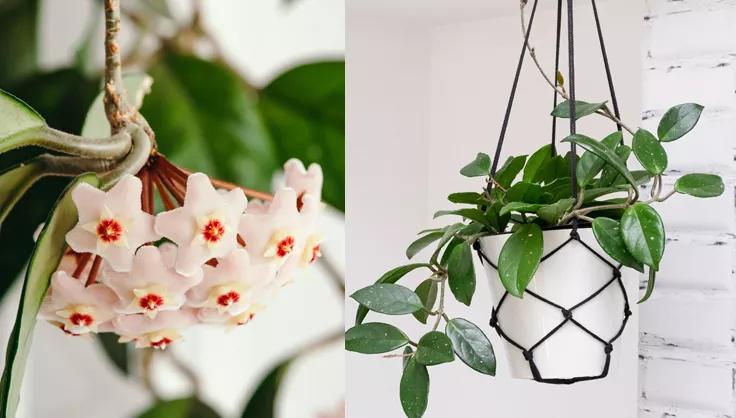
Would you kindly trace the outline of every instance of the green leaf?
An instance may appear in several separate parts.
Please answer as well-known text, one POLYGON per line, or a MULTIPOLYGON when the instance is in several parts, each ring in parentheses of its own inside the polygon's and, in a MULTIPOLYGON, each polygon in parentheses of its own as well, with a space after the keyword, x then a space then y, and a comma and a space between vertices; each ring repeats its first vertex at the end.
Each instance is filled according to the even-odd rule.
MULTIPOLYGON (((397 267, 388 271, 375 282, 378 283, 394 283, 409 273, 420 268, 429 268, 430 265, 425 263, 416 263, 397 267)), ((370 310, 366 307, 361 305, 358 308, 356 314, 356 325, 360 325, 370 310)))
POLYGON ((46 122, 40 115, 27 104, 18 98, 7 92, 0 89, 0 144, 7 137, 14 133, 33 128, 45 126, 46 122))
POLYGON ((305 162, 315 162, 320 164, 324 172, 323 200, 339 210, 344 210, 345 170, 345 65, 342 60, 310 63, 292 68, 275 78, 260 93, 259 108, 266 126, 273 139, 278 162, 282 163, 290 158, 298 158, 305 162))
POLYGON ((408 364, 409 360, 412 358, 414 353, 412 348, 410 346, 406 346, 404 349, 403 353, 402 362, 402 370, 405 369, 408 364))
POLYGON ((478 153, 474 160, 465 166, 460 170, 460 174, 467 177, 477 177, 488 176, 490 172, 491 166, 491 159, 487 154, 483 153, 478 153))
POLYGON ((417 362, 428 366, 451 362, 454 361, 455 357, 453 350, 452 342, 446 334, 438 331, 431 331, 423 336, 419 341, 415 357, 417 362))
POLYGON ((500 253, 498 265, 500 278, 504 286, 513 296, 522 298, 526 288, 533 277, 539 265, 543 251, 543 238, 541 228, 535 224, 523 224, 505 242, 500 253))
POLYGON ((450 289, 457 300, 462 303, 469 306, 472 300, 476 285, 476 281, 471 248, 469 242, 463 242, 453 248, 448 261, 448 282, 450 289))
POLYGON ((248 401, 241 415, 242 418, 276 418, 276 401, 284 378, 296 357, 292 357, 281 362, 272 368, 263 378, 258 385, 248 401))
POLYGON ((400 383, 400 398, 403 410, 408 418, 421 418, 426 410, 428 402, 429 386, 429 377, 427 367, 417 362, 415 357, 411 357, 408 361, 404 369, 400 383))
POLYGON ((616 220, 604 217, 599 217, 594 219, 592 226, 593 231, 596 238, 601 247, 610 257, 623 265, 634 269, 643 273, 644 271, 643 265, 630 254, 623 240, 620 228, 620 223, 616 220))
POLYGON ((128 344, 120 343, 118 335, 113 333, 97 333, 95 336, 101 347, 111 362, 119 371, 125 375, 129 374, 128 344))
POLYGON ((484 203, 487 199, 479 193, 473 192, 460 192, 458 193, 453 193, 448 196, 448 200, 453 203, 464 204, 471 204, 475 205, 484 203))
POLYGON ((678 139, 692 130, 698 122, 701 116, 704 106, 693 103, 686 103, 672 107, 665 113, 660 122, 657 130, 660 141, 665 142, 670 142, 678 139))
POLYGON ((514 180, 524 167, 527 156, 523 155, 524 156, 510 157, 506 162, 496 173, 495 180, 499 185, 505 189, 509 188, 514 180))
POLYGON ((544 186, 542 189, 542 195, 547 194, 551 197, 550 201, 557 201, 562 199, 571 197, 572 193, 572 183, 570 177, 561 177, 544 186))
POLYGON ((415 290, 415 292, 419 297, 422 302, 424 309, 414 312, 413 315, 417 320, 426 325, 429 314, 433 307, 437 299, 438 287, 437 282, 431 279, 427 279, 421 283, 415 290))
POLYGON ((466 219, 477 222, 490 227, 491 226, 483 211, 475 208, 462 208, 464 209, 437 211, 434 215, 435 219, 442 216, 453 215, 460 216, 466 219))
POLYGON ((444 232, 441 231, 437 232, 432 232, 419 238, 410 244, 406 251, 406 255, 408 259, 410 259, 434 242, 440 239, 444 234, 444 232))
POLYGON ((553 157, 551 145, 547 144, 539 149, 530 156, 524 168, 523 177, 523 181, 531 183, 539 183, 545 180, 545 170, 553 157))
MULTIPOLYGON (((202 401, 194 397, 163 401, 156 404, 151 408, 137 416, 137 418, 218 418, 221 416, 216 411, 202 401)), ((254 415, 253 418, 259 418, 254 415)))
MULTIPOLYGON (((578 184, 580 187, 584 187, 590 183, 606 165, 606 162, 591 151, 586 151, 577 162, 577 172, 578 184)), ((602 140, 601 143, 609 149, 614 151, 622 139, 622 134, 619 132, 615 132, 602 140)))
POLYGON ((543 220, 552 225, 556 225, 567 212, 571 210, 576 201, 574 198, 565 198, 567 199, 562 199, 553 204, 544 206, 538 209, 535 213, 543 220))
MULTIPOLYGON (((614 183, 620 176, 618 172, 614 168, 609 165, 605 165, 601 173, 601 176, 597 184, 598 188, 608 187, 614 184, 614 183)), ((624 164, 626 164, 631 154, 632 150, 631 148, 625 145, 619 145, 615 151, 616 154, 624 164)))
POLYGON ((636 203, 625 210, 621 220, 621 234, 626 247, 636 260, 651 267, 655 270, 659 270, 659 263, 662 257, 665 245, 665 230, 661 219, 658 213, 650 205, 643 203, 636 203))
POLYGON ((529 183, 523 181, 515 184, 506 191, 506 201, 513 202, 540 203, 542 192, 542 188, 539 184, 529 183))
POLYGON ((466 365, 480 373, 495 376, 496 370, 496 360, 493 348, 487 336, 475 325, 469 321, 461 318, 454 318, 447 323, 446 328, 446 334, 450 339, 455 352, 458 356, 466 365))
MULTIPOLYGON (((594 113, 603 108, 606 104, 606 102, 600 103, 591 103, 575 100, 575 106, 576 120, 594 113)), ((570 118, 570 104, 568 100, 565 101, 557 105, 550 115, 561 118, 570 118)))
POLYGON ((14 327, 8 341, 4 370, 0 384, 0 416, 11 418, 15 416, 24 372, 37 314, 48 287, 50 278, 60 261, 66 244, 65 235, 77 221, 76 208, 71 199, 70 191, 74 185, 85 182, 97 187, 98 181, 95 175, 89 174, 78 177, 67 190, 57 204, 40 235, 27 270, 14 327))
MULTIPOLYGON (((216 63, 190 56, 167 53, 149 69, 155 82, 141 110, 156 133, 159 150, 176 163, 194 171, 206 172, 211 176, 261 190, 270 190, 272 176, 278 165, 274 144, 263 125, 254 98, 246 90, 239 76, 230 70, 216 63)), ((282 143, 297 139, 280 137, 282 143)))
POLYGON ((26 164, 22 164, 6 171, 0 174, 0 226, 16 204, 21 198, 36 181, 41 178, 44 173, 44 166, 37 160, 31 160, 26 164))
POLYGON ((688 174, 681 177, 675 182, 675 190, 679 193, 702 198, 709 198, 719 196, 723 194, 725 186, 720 176, 709 174, 701 174, 696 173, 692 174, 688 174))
POLYGON ((632 146, 634 154, 643 167, 649 172, 654 175, 660 175, 666 170, 668 161, 666 152, 657 138, 653 134, 644 129, 640 129, 634 134, 632 146))
POLYGON ((635 180, 623 161, 612 151, 608 147, 589 137, 583 135, 575 134, 568 137, 561 142, 572 142, 577 144, 587 150, 592 152, 600 158, 610 165, 624 177, 624 179, 635 187, 637 186, 635 180))
POLYGON ((510 202, 502 207, 498 214, 505 215, 512 212, 529 213, 536 213, 540 209, 547 205, 534 203, 516 202, 510 202))
POLYGON ((376 354, 389 352, 408 344, 409 340, 407 336, 399 329, 391 325, 383 323, 366 323, 350 328, 345 335, 345 346, 346 350, 365 354, 376 354))
POLYGON ((423 308, 422 302, 414 292, 403 286, 395 284, 382 283, 372 285, 354 292, 351 297, 362 305, 373 311, 389 315, 400 315, 413 313, 423 308))
POLYGON ((5 86, 12 82, 27 76, 36 70, 38 53, 39 37, 40 31, 38 26, 40 13, 40 0, 2 0, 0 4, 0 56, 4 57, 0 62, 0 86, 5 86))
POLYGON ((650 267, 649 272, 647 286, 645 293, 642 297, 638 302, 639 304, 644 302, 648 300, 652 294, 654 290, 656 278, 656 270, 650 267))

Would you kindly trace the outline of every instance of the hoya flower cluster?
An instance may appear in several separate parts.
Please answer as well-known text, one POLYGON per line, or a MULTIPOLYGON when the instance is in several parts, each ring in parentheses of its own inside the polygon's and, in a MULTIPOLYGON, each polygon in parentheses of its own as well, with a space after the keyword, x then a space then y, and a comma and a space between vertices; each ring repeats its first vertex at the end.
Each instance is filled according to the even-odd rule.
POLYGON ((299 160, 290 160, 285 165, 285 185, 272 196, 264 195, 262 200, 248 201, 242 188, 231 185, 218 189, 213 186, 224 182, 212 181, 203 173, 188 174, 161 157, 137 176, 127 175, 106 192, 85 184, 78 185, 72 192, 72 198, 78 210, 79 222, 65 237, 69 249, 51 280, 50 288, 41 308, 41 316, 71 336, 95 332, 115 332, 122 342, 135 341, 137 347, 163 348, 181 337, 180 330, 198 323, 221 324, 229 327, 245 324, 267 305, 281 287, 289 282, 294 274, 316 261, 320 256, 321 237, 317 229, 317 219, 321 211, 320 197, 322 184, 322 169, 314 163, 307 171, 299 160), (157 188, 166 211, 153 215, 153 187, 157 188))

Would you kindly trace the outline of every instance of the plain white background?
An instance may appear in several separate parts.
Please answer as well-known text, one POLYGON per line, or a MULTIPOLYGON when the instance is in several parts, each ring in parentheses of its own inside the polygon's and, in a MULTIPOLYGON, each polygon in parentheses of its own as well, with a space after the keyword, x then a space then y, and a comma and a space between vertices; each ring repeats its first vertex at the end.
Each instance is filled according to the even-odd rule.
MULTIPOLYGON (((347 3, 347 48, 348 166, 347 222, 349 279, 348 293, 374 282, 385 270, 406 263, 403 252, 418 231, 432 225, 431 213, 449 206, 446 197, 450 192, 479 190, 480 182, 463 178, 456 172, 480 151, 493 153, 522 42, 517 3, 441 0, 400 2, 358 0, 347 3)), ((464 367, 460 362, 430 368, 431 392, 427 418, 447 416, 525 418, 536 416, 575 418, 591 417, 634 418, 637 412, 637 321, 635 317, 627 328, 621 349, 616 352, 618 364, 606 380, 565 387, 509 379, 500 356, 498 377, 492 379, 464 367)), ((599 3, 608 39, 608 46, 624 118, 634 124, 640 119, 641 3, 632 1, 599 3)), ((347 358, 348 414, 350 418, 402 417, 398 391, 402 361, 349 353, 347 358)), ((506 155, 528 153, 550 140, 552 92, 527 59, 504 149, 506 155)), ((576 53, 577 57, 578 99, 596 101, 609 99, 589 2, 578 1, 576 53)), ((532 41, 549 73, 553 63, 554 18, 551 7, 555 2, 542 0, 532 41)), ((450 302, 451 315, 471 319, 489 333, 490 300, 486 283, 480 280, 472 308, 450 302)), ((372 313, 369 320, 392 322, 417 338, 427 330, 411 318, 384 318, 372 313)), ((595 137, 614 131, 612 124, 585 121, 578 131, 595 137)), ((346 314, 349 327, 357 304, 348 300, 346 314)), ((423 277, 409 276, 404 283, 418 284, 423 277)), ((500 344, 495 332, 491 339, 500 355, 500 344)))
MULTIPOLYGON (((201 328, 186 335, 186 340, 172 348, 195 369, 202 381, 202 397, 226 417, 238 417, 244 403, 253 387, 274 364, 295 350, 341 328, 343 323, 342 300, 322 271, 315 269, 283 292, 273 305, 248 326, 226 334, 222 330, 201 328)), ((344 46, 344 5, 342 0, 297 0, 290 6, 280 0, 239 1, 232 0, 205 0, 205 24, 220 42, 229 61, 256 85, 263 85, 285 69, 302 62, 342 57, 344 46)), ((134 416, 152 402, 137 380, 123 378, 104 356, 94 340, 68 338, 49 324, 38 322, 23 391, 20 417, 27 418, 121 418, 134 416)), ((344 358, 341 344, 336 344, 297 363, 287 377, 278 407, 278 415, 293 418, 315 418, 318 414, 330 412, 341 406, 344 395, 344 358)), ((71 64, 73 53, 87 21, 92 0, 47 0, 42 2, 41 39, 41 62, 45 68, 56 68, 71 64)), ((326 250, 341 270, 344 266, 344 219, 332 213, 325 222, 326 250)), ((163 362, 154 371, 154 381, 166 397, 187 396, 190 392, 184 379, 163 362)), ((18 291, 8 297, 0 309, 0 339, 4 345, 15 317, 18 291)), ((187 18, 189 1, 169 1, 178 18, 187 18)), ((97 59, 102 57, 102 38, 98 37, 97 59)), ((124 41, 126 32, 124 25, 122 31, 124 41)))

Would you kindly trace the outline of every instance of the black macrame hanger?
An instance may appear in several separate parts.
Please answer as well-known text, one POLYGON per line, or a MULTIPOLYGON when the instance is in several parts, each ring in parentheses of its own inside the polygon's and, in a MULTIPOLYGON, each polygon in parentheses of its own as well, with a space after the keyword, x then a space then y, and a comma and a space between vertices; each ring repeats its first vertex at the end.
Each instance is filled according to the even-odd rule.
MULTIPOLYGON (((535 381, 553 384, 570 384, 578 382, 603 378, 608 375, 614 343, 622 334, 632 314, 626 290, 621 277, 621 264, 615 265, 580 238, 578 231, 578 219, 572 220, 570 238, 541 258, 542 263, 557 253, 564 247, 574 241, 580 244, 599 260, 612 269, 611 277, 606 283, 585 299, 568 308, 530 290, 526 294, 558 310, 561 315, 561 322, 528 349, 512 339, 499 325, 498 316, 504 303, 509 297, 509 293, 505 292, 491 313, 490 325, 496 330, 499 336, 521 351, 530 366, 530 370, 535 381), (605 355, 605 362, 599 375, 568 378, 543 377, 534 360, 534 351, 565 326, 575 326, 602 344, 605 355), (574 318, 574 312, 582 306, 592 301, 612 285, 617 285, 623 296, 623 320, 617 332, 611 338, 604 338, 597 335, 574 318)), ((525 57, 527 51, 539 0, 534 0, 518 63, 491 168, 491 178, 495 177, 525 57)), ((569 69, 568 76, 569 92, 570 134, 576 134, 575 69, 574 32, 574 17, 573 0, 567 0, 567 24, 569 69)), ((613 107, 614 114, 620 121, 620 114, 598 12, 595 0, 591 0, 607 79, 613 107)), ((558 0, 555 66, 555 80, 559 69, 562 24, 563 0, 558 0)), ((579 191, 577 183, 577 164, 576 145, 571 143, 571 153, 570 168, 572 197, 577 198, 579 191)), ((497 266, 484 254, 477 240, 474 246, 482 263, 487 264, 497 270, 497 266)), ((553 116, 551 150, 556 155, 557 118, 553 116)), ((558 104, 558 93, 555 89, 554 98, 554 106, 558 104)), ((494 183, 490 180, 486 190, 491 191, 494 183)), ((618 131, 622 131, 622 126, 617 122, 618 131)))

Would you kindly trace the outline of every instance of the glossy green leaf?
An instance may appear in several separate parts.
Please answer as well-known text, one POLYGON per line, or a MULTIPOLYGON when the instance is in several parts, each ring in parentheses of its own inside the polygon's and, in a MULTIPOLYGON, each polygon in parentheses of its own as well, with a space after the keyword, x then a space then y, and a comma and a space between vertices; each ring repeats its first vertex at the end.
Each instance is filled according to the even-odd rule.
POLYGON ((428 366, 451 362, 454 361, 455 357, 451 340, 446 334, 438 331, 431 331, 423 336, 419 341, 415 357, 417 362, 428 366))
MULTIPOLYGON (((597 156, 594 152, 586 151, 577 162, 577 174, 578 184, 581 188, 587 186, 599 173, 607 163, 603 159, 597 156)), ((615 132, 602 140, 601 143, 609 149, 614 151, 622 139, 622 134, 619 132, 615 132)))
MULTIPOLYGON (((603 108, 606 104, 606 102, 600 103, 591 103, 575 100, 575 106, 576 120, 594 113, 603 108)), ((561 118, 570 118, 570 104, 568 100, 566 100, 557 105, 551 114, 553 116, 561 118)))
POLYGON ((410 259, 434 242, 440 239, 444 234, 444 232, 440 231, 438 232, 432 232, 421 237, 416 240, 410 244, 406 251, 406 255, 408 259, 410 259))
MULTIPOLYGON (((388 271, 377 280, 376 283, 395 283, 404 276, 415 270, 422 268, 429 268, 429 264, 423 263, 416 263, 397 267, 388 271)), ((367 307, 361 305, 357 308, 355 325, 358 325, 362 323, 369 311, 367 307)))
POLYGON ((703 174, 695 173, 693 174, 688 174, 681 177, 675 182, 675 190, 679 193, 702 198, 709 198, 719 196, 723 194, 725 187, 723 181, 720 176, 709 174, 703 174))
POLYGON ((434 215, 435 219, 439 217, 445 216, 452 215, 460 216, 466 219, 480 223, 487 226, 490 226, 489 220, 486 217, 483 211, 475 208, 462 208, 464 209, 437 211, 434 215))
POLYGON ((447 267, 448 273, 448 282, 450 290, 458 301, 469 306, 475 291, 476 285, 476 280, 471 248, 469 242, 463 242, 453 248, 449 258, 447 267))
POLYGON ((351 297, 362 305, 373 311, 389 315, 398 315, 409 314, 423 308, 422 302, 416 294, 411 290, 401 285, 385 283, 372 285, 354 292, 351 297))
POLYGON ((405 369, 408 364, 409 360, 413 357, 414 352, 412 348, 410 346, 406 346, 404 349, 403 353, 402 362, 402 370, 405 369))
POLYGON ((664 226, 658 213, 650 205, 643 203, 636 203, 625 210, 620 223, 622 238, 630 254, 638 261, 653 268, 655 270, 659 270, 659 263, 663 254, 666 240, 664 226))
POLYGON ((38 179, 40 179, 44 172, 44 168, 38 160, 32 160, 27 163, 17 166, 0 174, 0 226, 19 200, 38 179))
MULTIPOLYGON (((321 164, 324 174, 323 200, 338 209, 344 210, 345 170, 345 65, 343 61, 327 61, 304 64, 290 69, 277 77, 261 90, 258 104, 265 124, 273 139, 278 163, 281 164, 290 158, 298 158, 307 163, 315 162, 321 164)), ((265 169, 267 165, 261 164, 265 169)))
POLYGON ((592 152, 621 174, 626 181, 636 187, 636 182, 631 173, 621 159, 610 149, 608 147, 593 139, 583 135, 575 134, 568 137, 561 142, 572 142, 577 144, 587 150, 592 152))
POLYGON ((408 361, 404 369, 400 383, 400 398, 403 410, 408 418, 421 418, 426 410, 428 402, 429 386, 429 376, 426 366, 416 361, 416 357, 412 357, 408 361))
MULTIPOLYGON (((221 65, 191 56, 166 53, 149 70, 155 82, 141 109, 155 132, 160 151, 173 161, 193 171, 205 172, 211 176, 260 190, 270 190, 272 176, 282 161, 278 161, 273 141, 263 125, 256 104, 256 100, 246 89, 239 76, 221 65)), ((298 139, 282 135, 279 142, 286 143, 298 139)), ((314 145, 327 138, 314 139, 314 145)), ((332 178, 337 176, 325 176, 325 180, 332 178)), ((340 161, 344 161, 344 156, 340 154, 340 161)))
POLYGON ((523 224, 510 236, 504 244, 500 253, 498 265, 499 273, 503 285, 513 296, 522 297, 526 288, 536 272, 543 254, 543 238, 541 228, 535 224, 523 224))
POLYGON ((34 110, 27 104, 18 98, 7 92, 0 90, 0 143, 5 138, 14 133, 33 128, 45 126, 45 120, 34 110))
POLYGON ((454 318, 447 323, 446 328, 446 333, 452 342, 453 348, 458 357, 468 366, 480 373, 495 376, 496 370, 496 360, 493 348, 487 336, 474 324, 462 318, 454 318))
POLYGON ((250 397, 241 415, 242 418, 277 418, 276 402, 284 379, 296 357, 291 357, 279 363, 268 371, 268 372, 262 379, 250 397))
POLYGON ((346 350, 365 354, 376 354, 389 352, 408 344, 409 340, 407 336, 399 329, 391 325, 383 323, 366 323, 350 328, 345 334, 345 346, 346 350))
POLYGON ((692 130, 698 122, 701 116, 704 107, 698 104, 692 103, 686 103, 672 107, 665 113, 660 122, 657 131, 660 141, 665 142, 670 142, 678 139, 692 130))
POLYGON ((552 149, 551 145, 548 144, 535 151, 529 158, 524 168, 523 175, 523 181, 531 183, 539 183, 545 180, 546 175, 545 170, 553 157, 552 149))
POLYGON ((487 154, 483 153, 478 153, 474 160, 465 166, 460 170, 460 174, 467 177, 477 177, 488 176, 490 172, 491 166, 491 159, 487 154))
MULTIPOLYGON (((221 415, 202 401, 194 397, 163 401, 156 404, 151 408, 137 416, 137 418, 220 418, 221 415)), ((255 416, 252 418, 260 418, 255 416)))
POLYGON ((656 277, 656 270, 650 267, 648 276, 647 287, 645 293, 642 297, 638 302, 639 304, 644 302, 648 300, 651 296, 653 292, 655 287, 656 277))
POLYGON ((567 199, 562 199, 553 204, 547 205, 540 208, 535 213, 543 220, 552 225, 556 225, 565 214, 571 210, 576 201, 574 198, 565 198, 567 199))
POLYGON ((523 181, 515 184, 508 189, 506 193, 506 201, 510 202, 514 201, 518 202, 535 203, 540 203, 542 194, 542 187, 538 184, 530 183, 523 181))
POLYGON ((594 219, 592 226, 593 231, 598 243, 601 247, 610 257, 623 265, 637 270, 643 273, 644 269, 643 265, 630 254, 623 240, 620 228, 620 223, 616 220, 604 217, 599 217, 594 219))
POLYGON ((509 188, 514 180, 522 170, 525 164, 527 156, 523 155, 524 156, 510 157, 506 162, 496 173, 495 180, 499 185, 505 189, 509 188))
MULTIPOLYGON (((601 173, 601 175, 597 185, 598 188, 608 187, 614 184, 616 180, 620 177, 619 172, 609 165, 605 165, 601 173)), ((626 164, 631 154, 632 150, 631 148, 625 145, 619 145, 615 151, 616 154, 624 164, 626 164)))
POLYGON ((667 155, 659 140, 654 135, 648 131, 640 128, 634 135, 632 144, 633 152, 640 164, 649 172, 654 175, 662 174, 666 170, 668 161, 667 155))
POLYGON ((550 201, 557 201, 562 199, 572 197, 572 183, 570 177, 561 177, 544 186, 542 190, 543 195, 547 194, 551 197, 550 201))
POLYGON ((505 215, 512 212, 529 213, 536 213, 540 209, 547 206, 543 204, 519 202, 510 202, 502 207, 498 214, 505 215))
POLYGON ((103 351, 112 364, 123 374, 126 375, 130 372, 128 349, 130 344, 119 343, 119 335, 112 333, 97 333, 95 337, 103 351))
POLYGON ((426 325, 429 313, 432 310, 437 298, 438 290, 438 285, 436 281, 428 279, 418 285, 415 292, 419 297, 422 302, 424 309, 414 312, 413 315, 417 320, 426 325))
POLYGON ((40 306, 49 284, 50 278, 60 261, 66 244, 65 235, 77 221, 76 208, 71 199, 70 191, 74 185, 84 182, 96 186, 98 181, 95 175, 90 174, 79 177, 67 190, 57 204, 40 234, 26 273, 15 323, 8 341, 4 370, 0 384, 0 416, 13 418, 16 412, 26 363, 30 348, 34 326, 40 306))
POLYGON ((448 196, 448 200, 453 203, 466 204, 472 204, 474 205, 481 204, 487 201, 484 196, 479 193, 473 192, 460 192, 458 193, 453 193, 448 196))

